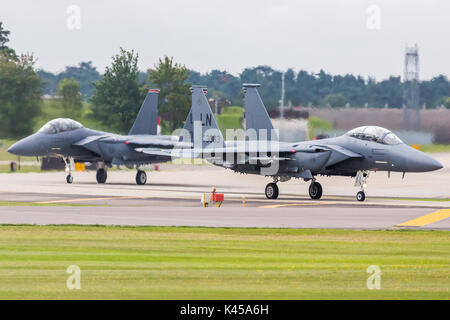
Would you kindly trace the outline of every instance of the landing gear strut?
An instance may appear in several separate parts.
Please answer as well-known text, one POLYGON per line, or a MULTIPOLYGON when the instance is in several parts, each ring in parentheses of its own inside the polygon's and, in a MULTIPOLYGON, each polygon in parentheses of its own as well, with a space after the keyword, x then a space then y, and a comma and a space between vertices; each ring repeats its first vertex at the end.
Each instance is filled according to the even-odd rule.
POLYGON ((63 160, 65 163, 65 170, 68 174, 66 177, 66 181, 69 185, 70 184, 73 182, 72 170, 74 167, 74 162, 73 158, 63 158, 63 160))
POLYGON ((104 184, 106 182, 107 178, 107 171, 103 168, 99 168, 97 171, 96 175, 96 179, 99 184, 104 184))
POLYGON ((369 171, 358 171, 355 180, 355 186, 360 187, 361 187, 361 191, 358 192, 356 196, 357 201, 361 201, 361 202, 365 200, 365 192, 364 190, 366 186, 366 181, 369 175, 369 171))
POLYGON ((321 198, 322 194, 322 185, 314 180, 312 180, 312 181, 309 188, 309 194, 311 198, 317 200, 321 198))
POLYGON ((147 180, 147 176, 144 170, 138 170, 136 176, 136 183, 139 185, 143 185, 145 184, 147 180))

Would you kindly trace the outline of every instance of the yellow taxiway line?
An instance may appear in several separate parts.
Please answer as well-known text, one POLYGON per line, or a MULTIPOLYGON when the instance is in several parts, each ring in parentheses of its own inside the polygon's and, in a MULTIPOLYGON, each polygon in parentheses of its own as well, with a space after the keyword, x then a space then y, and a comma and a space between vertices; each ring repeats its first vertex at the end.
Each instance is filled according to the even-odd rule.
POLYGON ((397 225, 400 226, 409 226, 420 227, 436 222, 443 220, 450 217, 450 209, 442 209, 437 211, 436 211, 417 218, 412 220, 407 221, 397 225))

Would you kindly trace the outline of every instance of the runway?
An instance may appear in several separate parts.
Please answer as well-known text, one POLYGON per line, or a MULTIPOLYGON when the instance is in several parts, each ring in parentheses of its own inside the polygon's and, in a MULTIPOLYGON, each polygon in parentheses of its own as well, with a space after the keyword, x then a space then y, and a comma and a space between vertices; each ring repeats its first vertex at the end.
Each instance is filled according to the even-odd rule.
POLYGON ((402 228, 450 230, 450 170, 445 168, 439 171, 423 174, 409 175, 401 180, 401 174, 391 174, 390 180, 385 173, 370 174, 366 202, 357 202, 354 197, 358 189, 353 186, 354 179, 341 177, 319 178, 324 190, 324 197, 319 200, 311 200, 307 194, 308 183, 298 180, 280 183, 280 197, 276 200, 266 200, 263 191, 270 179, 258 176, 241 175, 209 165, 198 166, 165 164, 159 171, 148 172, 148 184, 143 186, 134 185, 134 170, 109 171, 107 184, 99 185, 95 182, 95 172, 76 172, 73 185, 65 184, 65 172, 0 174, 0 224, 81 224, 124 225, 232 227, 312 228, 370 229, 395 229, 402 228), (214 185, 219 193, 225 193, 225 201, 220 208, 203 208, 200 201, 201 195, 209 193, 214 185), (439 188, 435 187, 438 180, 439 188))

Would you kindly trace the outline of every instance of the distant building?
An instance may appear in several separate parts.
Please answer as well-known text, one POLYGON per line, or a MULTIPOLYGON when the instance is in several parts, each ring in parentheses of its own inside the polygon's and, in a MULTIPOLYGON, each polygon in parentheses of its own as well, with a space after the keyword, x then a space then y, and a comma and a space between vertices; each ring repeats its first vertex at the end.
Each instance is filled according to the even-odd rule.
POLYGON ((221 97, 214 97, 216 98, 212 98, 208 99, 209 104, 213 113, 222 114, 225 107, 230 105, 230 101, 225 98, 221 97), (217 113, 216 110, 216 105, 217 107, 217 113), (217 102, 216 100, 217 98, 217 102))

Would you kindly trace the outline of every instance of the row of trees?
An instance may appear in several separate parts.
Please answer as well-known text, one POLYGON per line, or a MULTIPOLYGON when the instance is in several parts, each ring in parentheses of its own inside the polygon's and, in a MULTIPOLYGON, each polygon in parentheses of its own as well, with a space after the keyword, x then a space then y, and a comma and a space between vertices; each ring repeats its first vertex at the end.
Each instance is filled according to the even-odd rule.
MULTIPOLYGON (((354 107, 368 106, 381 108, 387 106, 393 108, 400 108, 403 103, 403 84, 400 77, 392 76, 385 80, 377 81, 373 78, 365 79, 361 76, 347 75, 330 75, 322 70, 316 74, 301 70, 297 72, 289 68, 285 73, 285 102, 294 105, 304 105, 342 107, 348 104, 354 107)), ((268 108, 273 108, 279 105, 282 73, 268 66, 260 66, 252 68, 247 68, 239 75, 235 76, 225 71, 216 70, 203 74, 190 69, 185 83, 206 84, 212 94, 223 97, 238 105, 242 104, 241 88, 243 83, 254 82, 262 84, 260 91, 268 108)), ((74 78, 80 83, 83 99, 88 100, 94 93, 93 83, 101 78, 99 72, 92 66, 92 62, 83 62, 76 66, 67 67, 63 72, 56 75, 42 70, 38 72, 45 84, 44 93, 52 95, 56 94, 59 81, 64 78, 74 78)), ((450 82, 445 75, 440 75, 429 80, 421 81, 419 86, 420 92, 420 103, 428 108, 435 108, 447 102, 446 98, 450 96, 450 82)), ((137 71, 139 82, 145 82, 149 79, 147 73, 137 71)))
MULTIPOLYGON (((373 77, 366 80, 362 76, 346 75, 330 75, 322 70, 316 74, 307 72, 302 70, 296 73, 293 69, 288 69, 285 73, 285 99, 286 103, 290 102, 294 106, 303 105, 343 107, 347 104, 356 107, 368 106, 381 108, 386 106, 396 108, 402 107, 403 101, 403 84, 400 77, 392 76, 385 80, 377 82, 373 77)), ((243 83, 258 83, 262 85, 260 92, 268 109, 278 107, 281 94, 282 73, 268 66, 260 66, 253 68, 246 68, 239 76, 235 76, 225 71, 214 70, 204 75, 192 70, 187 81, 208 85, 213 94, 226 97, 234 104, 242 104, 240 89, 243 83)), ((420 82, 420 99, 421 105, 425 104, 427 108, 434 108, 446 102, 446 98, 450 96, 450 82, 445 75, 440 75, 430 80, 420 82)))
POLYGON ((75 79, 79 84, 83 99, 86 100, 92 96, 94 92, 94 87, 93 83, 99 80, 101 76, 97 69, 93 66, 91 61, 86 62, 82 62, 77 66, 67 66, 64 71, 56 74, 42 70, 39 70, 38 73, 44 83, 43 93, 47 94, 52 96, 57 94, 58 90, 59 82, 63 79, 75 79))

